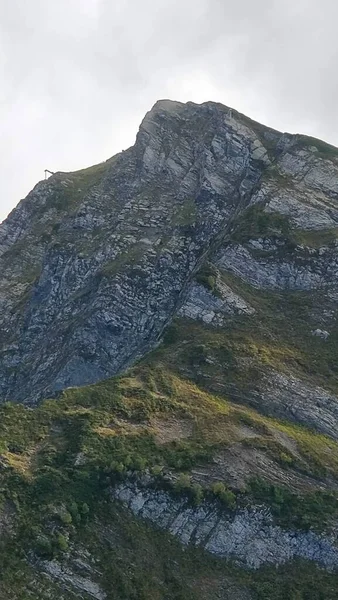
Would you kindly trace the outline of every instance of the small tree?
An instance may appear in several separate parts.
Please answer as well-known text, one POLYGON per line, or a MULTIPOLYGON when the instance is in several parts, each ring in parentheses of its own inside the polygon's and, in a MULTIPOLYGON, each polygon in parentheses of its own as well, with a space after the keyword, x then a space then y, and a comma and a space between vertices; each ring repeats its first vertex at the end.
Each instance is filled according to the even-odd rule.
POLYGON ((62 533, 58 533, 56 539, 56 545, 58 550, 62 552, 67 552, 67 551, 69 547, 67 539, 62 533))
POLYGON ((230 490, 221 482, 216 482, 212 487, 212 492, 226 507, 231 509, 235 508, 236 504, 236 497, 234 493, 230 490))
POLYGON ((204 495, 203 489, 201 485, 197 483, 194 483, 191 487, 191 494, 193 502, 195 505, 199 505, 203 501, 204 495))
POLYGON ((72 515, 66 510, 62 510, 62 511, 60 514, 60 519, 61 521, 64 525, 68 525, 72 524, 72 515))
POLYGON ((76 524, 78 524, 80 522, 81 518, 79 512, 77 503, 74 501, 69 505, 68 510, 72 518, 72 521, 76 524))
POLYGON ((89 507, 87 503, 83 503, 80 510, 81 510, 81 513, 83 516, 87 516, 89 513, 89 507))
POLYGON ((189 475, 184 473, 181 473, 175 484, 175 490, 180 493, 185 492, 187 492, 191 487, 191 480, 189 475))
POLYGON ((51 559, 53 555, 52 544, 50 540, 47 536, 41 535, 39 535, 36 540, 34 545, 34 549, 37 555, 41 557, 42 558, 51 559))

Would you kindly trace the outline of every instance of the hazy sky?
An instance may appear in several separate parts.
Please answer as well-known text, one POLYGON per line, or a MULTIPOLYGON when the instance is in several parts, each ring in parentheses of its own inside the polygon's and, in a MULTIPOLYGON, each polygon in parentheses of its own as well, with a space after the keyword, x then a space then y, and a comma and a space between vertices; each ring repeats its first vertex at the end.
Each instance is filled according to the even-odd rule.
POLYGON ((44 175, 43 170, 75 170, 101 161, 133 143, 139 123, 147 110, 160 98, 199 102, 213 100, 232 106, 258 120, 279 129, 316 135, 338 145, 338 3, 333 0, 58 0, 0 0, 0 150, 1 166, 0 189, 0 220, 44 175))

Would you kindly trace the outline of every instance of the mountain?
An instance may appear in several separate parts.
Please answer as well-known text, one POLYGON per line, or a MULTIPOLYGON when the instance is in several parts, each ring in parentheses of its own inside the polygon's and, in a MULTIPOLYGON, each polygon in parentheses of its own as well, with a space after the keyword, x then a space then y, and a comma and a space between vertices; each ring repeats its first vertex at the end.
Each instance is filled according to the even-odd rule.
POLYGON ((58 173, 39 183, 0 227, 0 598, 185 599, 272 600, 283 599, 333 599, 337 597, 338 457, 338 326, 338 149, 308 136, 281 133, 257 123, 232 109, 210 101, 201 105, 161 100, 145 115, 133 147, 96 166, 73 173, 58 173))

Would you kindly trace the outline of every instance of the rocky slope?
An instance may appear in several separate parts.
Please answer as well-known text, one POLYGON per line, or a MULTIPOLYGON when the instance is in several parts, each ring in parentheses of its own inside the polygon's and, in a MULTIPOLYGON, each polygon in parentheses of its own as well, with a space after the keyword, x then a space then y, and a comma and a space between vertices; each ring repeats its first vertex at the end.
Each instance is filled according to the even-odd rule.
POLYGON ((338 283, 338 150, 321 141, 271 130, 226 107, 210 102, 200 105, 162 100, 145 116, 133 147, 102 164, 74 173, 58 173, 36 186, 0 226, 0 529, 0 598, 84 598, 222 598, 231 600, 336 598, 338 503, 338 338, 337 315, 338 283), (188 547, 184 551, 172 535, 188 547))

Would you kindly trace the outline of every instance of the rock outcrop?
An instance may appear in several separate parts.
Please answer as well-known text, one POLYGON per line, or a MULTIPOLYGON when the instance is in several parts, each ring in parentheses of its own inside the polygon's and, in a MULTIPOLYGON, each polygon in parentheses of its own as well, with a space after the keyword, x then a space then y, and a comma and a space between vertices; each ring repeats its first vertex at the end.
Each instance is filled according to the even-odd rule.
POLYGON ((205 503, 198 507, 191 507, 185 500, 172 498, 167 492, 153 490, 136 484, 123 484, 114 491, 114 496, 130 508, 134 514, 148 520, 178 537, 183 544, 190 544, 202 547, 207 551, 223 558, 233 559, 244 565, 255 569, 269 563, 279 565, 296 558, 311 560, 329 569, 336 568, 338 564, 338 550, 333 539, 311 532, 289 531, 274 524, 269 510, 263 507, 252 507, 232 515, 226 514, 216 505, 205 503))

